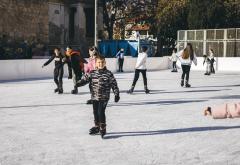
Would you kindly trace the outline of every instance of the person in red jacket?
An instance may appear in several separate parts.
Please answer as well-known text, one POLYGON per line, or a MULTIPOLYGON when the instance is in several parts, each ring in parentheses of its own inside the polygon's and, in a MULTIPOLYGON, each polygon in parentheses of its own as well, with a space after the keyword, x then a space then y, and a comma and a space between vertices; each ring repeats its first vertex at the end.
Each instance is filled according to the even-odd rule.
POLYGON ((206 116, 210 115, 211 116, 215 119, 233 118, 239 118, 240 116, 240 103, 226 103, 224 104, 212 107, 208 107, 204 109, 204 115, 206 116))
POLYGON ((82 76, 84 69, 84 63, 88 63, 87 62, 81 55, 79 51, 74 51, 69 45, 66 50, 66 56, 69 57, 70 57, 71 64, 72 70, 72 74, 73 78, 74 88, 71 92, 73 94, 77 94, 78 92, 78 88, 76 86, 76 82, 80 80, 82 76))

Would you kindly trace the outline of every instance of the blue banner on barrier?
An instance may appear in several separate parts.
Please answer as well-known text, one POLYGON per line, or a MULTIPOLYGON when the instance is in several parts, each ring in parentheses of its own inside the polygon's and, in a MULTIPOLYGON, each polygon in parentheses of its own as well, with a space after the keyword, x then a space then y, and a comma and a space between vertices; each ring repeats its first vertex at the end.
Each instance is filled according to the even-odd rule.
POLYGON ((109 41, 110 51, 111 55, 109 56, 114 57, 115 57, 117 53, 118 49, 118 42, 116 41, 111 41, 110 43, 109 41))
POLYGON ((137 57, 138 51, 138 42, 130 42, 129 40, 128 44, 129 43, 130 52, 132 57, 137 57))
POLYGON ((124 54, 126 55, 128 51, 128 46, 129 48, 128 43, 128 42, 124 40, 120 41, 119 40, 118 46, 119 44, 119 49, 123 48, 124 50, 124 54))
POLYGON ((104 43, 103 41, 99 43, 99 48, 100 54, 106 57, 110 56, 109 55, 109 43, 105 42, 104 43))
POLYGON ((99 45, 99 49, 100 53, 106 57, 115 57, 115 56, 120 49, 123 48, 124 50, 125 55, 131 55, 133 57, 137 57, 138 53, 138 49, 139 43, 136 41, 118 40, 107 40, 105 41, 100 41, 98 45, 99 45))

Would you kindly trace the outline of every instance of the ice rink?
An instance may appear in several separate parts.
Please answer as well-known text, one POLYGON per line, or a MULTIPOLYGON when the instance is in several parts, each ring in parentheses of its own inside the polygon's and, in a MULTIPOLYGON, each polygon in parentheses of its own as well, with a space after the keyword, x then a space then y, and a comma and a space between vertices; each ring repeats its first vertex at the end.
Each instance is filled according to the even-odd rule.
POLYGON ((171 73, 169 69, 164 71, 148 72, 148 84, 151 93, 146 95, 143 90, 142 78, 137 82, 136 92, 131 95, 125 93, 132 83, 133 73, 115 74, 121 93, 120 103, 114 103, 112 96, 109 102, 106 113, 107 121, 107 134, 103 140, 99 135, 91 136, 87 132, 93 125, 92 106, 84 104, 90 97, 88 85, 79 88, 79 95, 70 95, 73 85, 72 80, 64 79, 64 94, 60 95, 53 92, 55 85, 52 79, 24 81, 0 82, 0 165, 240 165, 240 119, 231 119, 215 120, 210 117, 203 117, 203 107, 234 101, 240 101, 240 73, 234 72, 218 72, 214 75, 205 76, 203 72, 191 71, 190 80, 191 88, 180 88, 180 73, 171 73))

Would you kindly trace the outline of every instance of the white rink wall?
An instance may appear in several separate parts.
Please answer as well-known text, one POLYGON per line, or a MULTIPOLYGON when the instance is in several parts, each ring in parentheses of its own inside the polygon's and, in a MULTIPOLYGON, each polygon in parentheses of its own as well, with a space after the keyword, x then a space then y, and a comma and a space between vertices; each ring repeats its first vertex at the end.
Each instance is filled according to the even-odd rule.
MULTIPOLYGON (((232 57, 221 57, 217 58, 215 57, 216 62, 214 63, 214 67, 216 71, 240 71, 240 58, 236 57, 230 58, 232 57)), ((203 66, 203 59, 202 57, 198 57, 197 60, 198 62, 196 67, 193 63, 190 70, 205 71, 206 69, 206 62, 203 66)), ((178 60, 177 65, 179 69, 181 66, 181 64, 178 60)), ((169 68, 172 68, 172 65, 170 60, 169 63, 169 68)))
MULTIPOLYGON (((0 60, 0 80, 8 81, 9 80, 19 80, 30 79, 45 78, 49 78, 53 77, 54 61, 47 66, 43 68, 42 69, 42 65, 48 60, 46 59, 31 59, 29 60, 0 60)), ((169 68, 169 62, 168 57, 157 57, 151 58, 150 56, 147 61, 147 67, 149 71, 158 70, 164 70, 169 68)), ((134 69, 137 58, 127 57, 125 57, 124 65, 123 68, 125 72, 129 72, 134 71, 134 69)), ((113 72, 116 72, 118 67, 117 60, 116 58, 106 58, 107 64, 107 68, 113 72)), ((64 75, 67 76, 68 72, 67 65, 65 65, 64 71, 64 75)))
MULTIPOLYGON (((43 63, 47 61, 47 59, 32 59, 30 60, 0 60, 0 81, 3 80, 7 81, 10 80, 19 80, 30 79, 45 78, 49 78, 53 77, 54 61, 47 66, 42 68, 43 63)), ((216 58, 215 67, 216 71, 240 71, 240 58, 234 57, 236 58, 227 58, 221 57, 223 58, 216 58)), ((168 57, 149 57, 147 61, 147 67, 149 71, 164 70, 171 68, 172 64, 168 57)), ((130 72, 134 71, 134 68, 137 58, 125 57, 124 66, 123 68, 125 72, 130 72)), ((113 58, 106 58, 107 62, 107 68, 113 72, 117 71, 118 64, 117 63, 117 59, 113 58)), ((206 63, 203 67, 203 58, 199 57, 198 60, 198 64, 196 67, 193 63, 191 70, 205 71, 206 63)), ((64 73, 66 77, 68 73, 67 65, 65 65, 64 73)), ((181 65, 178 60, 177 65, 180 69, 181 65)))

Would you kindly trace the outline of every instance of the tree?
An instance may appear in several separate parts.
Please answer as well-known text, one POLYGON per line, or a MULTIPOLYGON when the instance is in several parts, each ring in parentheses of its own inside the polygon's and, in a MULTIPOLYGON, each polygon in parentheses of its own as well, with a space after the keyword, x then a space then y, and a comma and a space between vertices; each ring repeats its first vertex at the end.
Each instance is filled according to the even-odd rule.
POLYGON ((105 29, 106 29, 108 33, 109 39, 113 39, 113 31, 114 27, 118 26, 122 30, 124 31, 125 25, 128 21, 130 19, 134 20, 135 23, 146 23, 151 22, 152 25, 154 23, 150 21, 152 21, 154 17, 153 17, 156 5, 155 1, 158 1, 156 0, 103 0, 102 3, 103 9, 103 13, 105 29))
POLYGON ((240 25, 240 1, 238 0, 212 0, 206 1, 194 0, 190 0, 188 6, 189 10, 188 19, 189 28, 192 29, 197 29, 201 28, 205 29, 210 28, 228 28, 239 27, 240 25))
POLYGON ((225 24, 226 16, 226 10, 224 5, 224 1, 226 0, 212 0, 206 1, 194 0, 190 0, 189 3, 188 7, 189 9, 188 20, 188 24, 190 29, 195 29, 218 28, 222 28, 226 27, 226 22, 225 24))
POLYGON ((114 24, 116 20, 116 15, 118 11, 119 10, 123 10, 125 5, 125 1, 123 0, 102 0, 102 2, 101 4, 103 8, 103 22, 105 26, 105 30, 107 30, 108 34, 108 39, 113 39, 113 30, 114 24))
POLYGON ((226 9, 226 24, 227 26, 225 27, 240 27, 240 4, 239 0, 225 0, 224 3, 224 5, 226 9))
POLYGON ((187 29, 187 0, 170 0, 172 1, 164 0, 158 0, 158 6, 156 16, 157 23, 155 24, 154 29, 156 30, 158 41, 158 53, 162 52, 162 48, 165 47, 175 47, 175 42, 177 38, 177 31, 181 29, 187 29))

